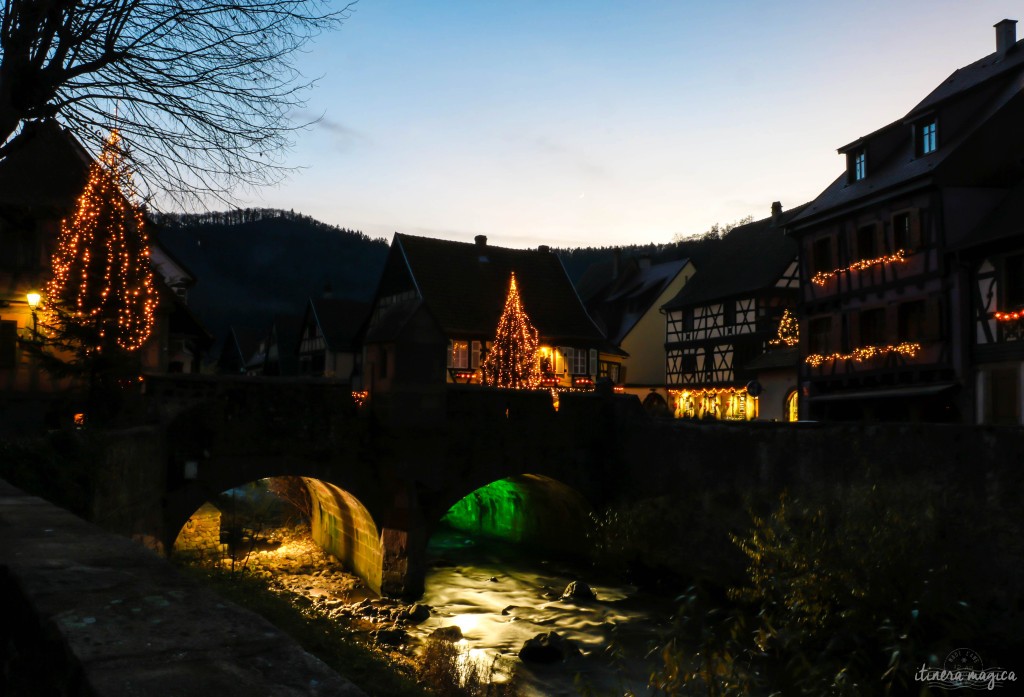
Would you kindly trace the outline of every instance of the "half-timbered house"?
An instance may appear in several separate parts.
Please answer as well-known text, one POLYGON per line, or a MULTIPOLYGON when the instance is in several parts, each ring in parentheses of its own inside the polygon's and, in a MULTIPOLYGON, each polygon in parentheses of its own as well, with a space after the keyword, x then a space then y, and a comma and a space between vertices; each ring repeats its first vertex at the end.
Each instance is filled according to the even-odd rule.
POLYGON ((535 249, 512 249, 488 245, 486 236, 476 236, 474 244, 395 234, 373 304, 365 342, 365 388, 374 394, 398 388, 449 383, 481 384, 481 364, 495 336, 514 271, 524 310, 539 334, 539 356, 542 372, 542 386, 557 389, 592 389, 599 370, 599 352, 604 349, 615 353, 586 312, 559 258, 546 247, 535 249))
POLYGON ((1005 20, 996 25, 996 52, 954 72, 904 117, 839 149, 846 160, 846 170, 791 223, 790 231, 800 245, 801 270, 804 280, 801 302, 801 390, 812 418, 953 421, 969 421, 973 419, 970 333, 974 331, 967 269, 951 251, 968 240, 1020 179, 1024 151, 1024 51, 1015 36, 1015 21, 1005 20))
POLYGON ((1004 425, 1024 425, 1024 182, 1009 191, 1003 201, 987 219, 953 251, 969 266, 970 319, 967 323, 973 375, 967 380, 974 389, 974 418, 977 423, 1004 425))
POLYGON ((710 418, 731 420, 784 419, 796 385, 795 365, 790 368, 783 379, 771 379, 768 391, 758 380, 756 361, 773 348, 769 342, 778 336, 778 327, 785 311, 796 306, 799 290, 796 244, 784 234, 784 225, 803 210, 803 206, 784 212, 779 202, 772 206, 772 216, 733 229, 704 252, 694 275, 664 308, 666 315, 666 377, 674 415, 683 418, 710 418))

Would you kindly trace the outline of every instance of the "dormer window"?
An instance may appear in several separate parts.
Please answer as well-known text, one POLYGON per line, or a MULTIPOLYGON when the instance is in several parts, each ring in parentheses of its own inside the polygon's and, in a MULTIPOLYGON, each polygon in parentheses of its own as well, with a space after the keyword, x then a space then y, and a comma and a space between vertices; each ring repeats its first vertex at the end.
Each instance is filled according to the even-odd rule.
POLYGON ((855 182, 863 180, 866 176, 866 150, 863 148, 852 152, 848 156, 849 160, 849 177, 851 182, 855 182))
POLYGON ((937 121, 933 116, 919 123, 917 127, 916 149, 916 153, 919 157, 934 152, 937 148, 937 121))

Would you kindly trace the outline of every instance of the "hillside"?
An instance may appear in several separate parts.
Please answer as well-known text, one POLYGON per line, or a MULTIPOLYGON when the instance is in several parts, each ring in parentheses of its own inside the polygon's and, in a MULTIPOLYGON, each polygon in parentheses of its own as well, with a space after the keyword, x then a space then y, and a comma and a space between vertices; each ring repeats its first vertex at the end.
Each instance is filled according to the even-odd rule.
POLYGON ((374 292, 388 251, 388 242, 382 239, 372 239, 360 232, 331 226, 300 214, 272 209, 247 209, 194 215, 166 214, 156 217, 157 236, 162 244, 194 273, 198 281, 190 293, 189 305, 219 341, 230 324, 262 330, 274 315, 297 315, 302 313, 307 297, 321 294, 329 283, 335 296, 369 300, 374 292))

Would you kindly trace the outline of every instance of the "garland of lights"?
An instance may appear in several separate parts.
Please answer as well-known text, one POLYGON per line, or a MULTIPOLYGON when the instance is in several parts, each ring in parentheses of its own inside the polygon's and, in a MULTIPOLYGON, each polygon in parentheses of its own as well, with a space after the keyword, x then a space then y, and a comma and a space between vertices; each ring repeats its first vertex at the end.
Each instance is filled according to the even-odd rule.
POLYGON ((541 377, 538 355, 538 332, 523 309, 515 277, 513 271, 503 312, 499 321, 495 339, 482 365, 485 384, 492 386, 510 389, 535 389, 541 384, 541 377))
POLYGON ((799 340, 799 326, 796 318, 792 316, 788 309, 785 309, 777 331, 777 338, 769 340, 769 345, 780 345, 784 344, 790 347, 795 346, 799 340))
POLYGON ((996 311, 994 314, 994 318, 998 321, 1003 322, 1010 322, 1024 319, 1024 310, 1017 310, 1019 311, 1007 312, 996 311))
POLYGON ((99 160, 90 166, 88 181, 77 203, 77 208, 72 218, 62 222, 57 248, 51 260, 53 276, 46 287, 52 314, 58 314, 58 308, 66 314, 66 321, 81 327, 96 330, 98 346, 85 348, 86 353, 101 352, 115 344, 126 351, 138 350, 152 333, 157 297, 153 284, 147 235, 141 211, 126 198, 134 193, 130 172, 125 161, 119 133, 115 128, 105 144, 99 160))
POLYGON ((812 283, 820 286, 825 284, 829 279, 840 274, 855 271, 863 270, 873 266, 891 263, 903 263, 906 261, 905 254, 905 250, 900 249, 893 254, 872 259, 862 260, 856 262, 844 268, 838 269, 828 272, 818 272, 811 279, 812 283))
POLYGON ((893 353, 909 358, 914 358, 921 349, 921 344, 913 342, 904 342, 899 344, 880 347, 876 346, 868 346, 856 348, 850 354, 834 353, 827 356, 820 354, 811 354, 805 358, 805 362, 813 367, 817 367, 828 361, 852 359, 856 362, 862 362, 878 356, 893 353))

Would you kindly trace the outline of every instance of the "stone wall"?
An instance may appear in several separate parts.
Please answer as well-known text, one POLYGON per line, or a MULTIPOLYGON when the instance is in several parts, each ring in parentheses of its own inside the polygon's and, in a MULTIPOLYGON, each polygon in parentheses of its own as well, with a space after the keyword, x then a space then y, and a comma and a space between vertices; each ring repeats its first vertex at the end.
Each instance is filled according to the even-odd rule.
POLYGON ((305 479, 312 498, 312 512, 311 531, 314 541, 328 553, 334 556, 351 572, 359 576, 376 592, 381 592, 382 572, 382 541, 378 529, 366 508, 350 494, 334 485, 317 480, 305 479))
POLYGON ((88 695, 92 697, 121 697, 153 695, 240 697, 271 695, 365 697, 363 692, 303 650, 291 639, 259 616, 231 604, 178 572, 167 562, 129 540, 109 533, 37 498, 29 497, 0 479, 0 617, 0 694, 25 697, 37 695, 88 695))
POLYGON ((204 556, 221 555, 226 551, 226 546, 221 544, 220 534, 222 512, 215 506, 208 501, 193 514, 177 536, 173 546, 174 553, 192 556, 204 556))

